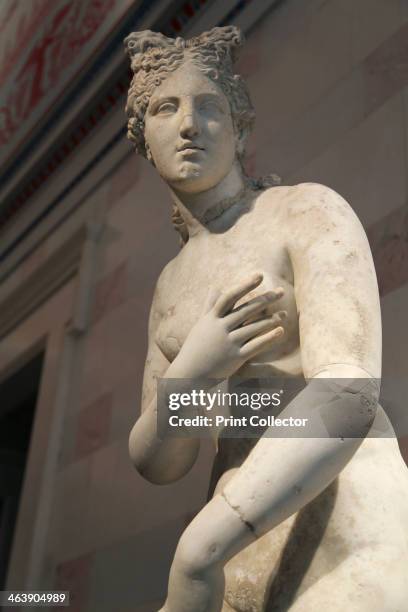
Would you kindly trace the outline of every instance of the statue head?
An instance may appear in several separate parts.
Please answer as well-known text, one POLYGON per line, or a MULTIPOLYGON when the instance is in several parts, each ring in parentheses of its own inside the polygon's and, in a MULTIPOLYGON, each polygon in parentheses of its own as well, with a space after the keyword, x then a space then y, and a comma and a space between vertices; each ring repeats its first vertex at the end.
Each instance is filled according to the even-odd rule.
POLYGON ((170 182, 176 169, 165 165, 178 150, 194 141, 197 146, 197 151, 180 151, 180 181, 189 184, 189 171, 197 189, 210 187, 199 181, 199 166, 206 166, 207 172, 217 181, 233 161, 242 161, 246 139, 253 126, 254 112, 245 83, 241 77, 233 73, 233 65, 243 41, 242 35, 236 27, 231 26, 213 29, 189 40, 168 38, 162 34, 149 31, 135 32, 124 39, 134 75, 130 86, 126 108, 128 116, 128 137, 135 143, 137 151, 154 163, 164 178, 170 182), (182 103, 183 124, 172 130, 173 117, 182 103), (200 121, 206 126, 201 135, 196 133, 200 128, 200 121), (182 100, 177 99, 182 94, 182 100))
MULTIPOLYGON (((255 115, 246 85, 242 77, 234 73, 233 66, 244 39, 237 27, 230 26, 216 28, 188 40, 181 38, 171 39, 157 32, 145 31, 131 33, 124 41, 131 63, 133 78, 129 89, 126 109, 128 116, 128 138, 135 144, 136 150, 154 164, 166 182, 182 191, 198 192, 206 191, 217 184, 236 164, 249 188, 256 190, 280 184, 280 179, 275 173, 257 179, 246 177, 242 167, 246 140, 253 127, 255 115)), ((181 245, 188 241, 188 232, 177 205, 173 203, 173 223, 181 238, 181 245)))

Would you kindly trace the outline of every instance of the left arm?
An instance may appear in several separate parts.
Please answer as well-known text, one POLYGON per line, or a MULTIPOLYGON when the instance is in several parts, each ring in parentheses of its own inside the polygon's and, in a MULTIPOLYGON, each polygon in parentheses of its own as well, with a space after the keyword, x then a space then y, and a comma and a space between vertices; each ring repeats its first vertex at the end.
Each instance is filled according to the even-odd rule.
MULTIPOLYGON (((306 184, 293 189, 293 204, 289 203, 287 214, 288 250, 294 271, 296 303, 298 310, 303 373, 311 382, 282 412, 282 417, 310 416, 316 404, 315 380, 319 378, 353 379, 353 385, 347 384, 339 399, 329 380, 320 382, 326 385, 326 402, 319 410, 323 422, 334 413, 352 415, 368 403, 370 411, 378 399, 381 356, 381 323, 377 283, 369 245, 361 224, 346 202, 333 191, 320 185, 306 184)), ((298 511, 330 484, 350 460, 362 442, 362 437, 344 437, 340 422, 338 434, 330 437, 320 432, 313 438, 270 438, 267 431, 222 492, 211 500, 190 524, 180 540, 172 567, 166 612, 182 612, 190 610, 213 612, 221 610, 223 593, 223 565, 248 544, 298 511)), ((373 409, 370 423, 376 414, 373 409)))

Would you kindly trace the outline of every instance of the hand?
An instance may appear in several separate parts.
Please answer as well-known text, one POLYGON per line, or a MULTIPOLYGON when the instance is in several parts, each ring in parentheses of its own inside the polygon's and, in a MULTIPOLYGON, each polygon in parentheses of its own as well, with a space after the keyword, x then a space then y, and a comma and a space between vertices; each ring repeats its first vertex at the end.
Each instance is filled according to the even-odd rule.
POLYGON ((219 296, 212 295, 207 302, 203 315, 191 330, 181 350, 167 373, 167 377, 200 378, 227 378, 235 372, 249 359, 270 347, 285 332, 280 324, 286 315, 286 311, 280 311, 271 316, 263 312, 267 306, 283 296, 283 288, 267 292, 237 307, 235 303, 260 284, 263 279, 263 274, 257 274, 219 296), (182 376, 175 374, 182 371, 182 376))

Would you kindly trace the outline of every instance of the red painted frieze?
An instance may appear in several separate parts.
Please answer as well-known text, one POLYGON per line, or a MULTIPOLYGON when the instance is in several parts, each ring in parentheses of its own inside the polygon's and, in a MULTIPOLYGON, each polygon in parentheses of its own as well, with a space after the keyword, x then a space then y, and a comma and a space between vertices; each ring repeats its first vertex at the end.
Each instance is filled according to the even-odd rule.
POLYGON ((0 141, 3 155, 7 149, 14 148, 17 140, 41 119, 66 86, 84 65, 100 43, 109 33, 118 20, 132 4, 132 0, 36 0, 20 4, 25 7, 11 13, 12 22, 3 34, 6 41, 3 45, 2 63, 0 67, 0 80, 2 87, 0 101, 0 141), (10 40, 10 31, 14 39, 10 40))

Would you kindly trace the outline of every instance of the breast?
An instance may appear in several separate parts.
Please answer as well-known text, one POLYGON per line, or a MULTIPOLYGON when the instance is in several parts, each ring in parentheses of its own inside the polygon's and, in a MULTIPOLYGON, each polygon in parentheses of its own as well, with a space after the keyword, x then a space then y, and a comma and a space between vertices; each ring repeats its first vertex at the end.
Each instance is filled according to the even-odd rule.
MULTIPOLYGON (((293 286, 284 278, 265 272, 264 282, 257 288, 236 303, 239 305, 267 291, 282 286, 285 292, 284 296, 277 302, 268 306, 267 313, 272 314, 280 310, 286 310, 288 314, 284 324, 285 332, 283 337, 276 340, 272 348, 254 357, 251 361, 246 363, 240 372, 242 376, 269 376, 274 374, 269 365, 275 363, 277 370, 275 374, 281 374, 287 371, 292 375, 300 375, 300 366, 298 319, 293 286), (268 372, 264 370, 269 367, 268 372)), ((162 352, 170 362, 174 360, 181 349, 191 329, 203 314, 203 309, 210 286, 209 279, 203 279, 200 283, 196 278, 190 283, 180 284, 173 292, 173 299, 169 299, 164 309, 155 339, 162 352)), ((230 279, 213 277, 210 284, 221 292, 235 283, 230 279)), ((196 276, 201 277, 199 271, 196 276)), ((240 278, 243 276, 241 271, 240 278)))
POLYGON ((194 295, 192 291, 188 291, 184 288, 176 292, 175 301, 171 301, 163 312, 161 320, 157 330, 155 340, 161 350, 170 363, 175 359, 183 345, 190 331, 201 315, 202 311, 202 296, 194 295))

